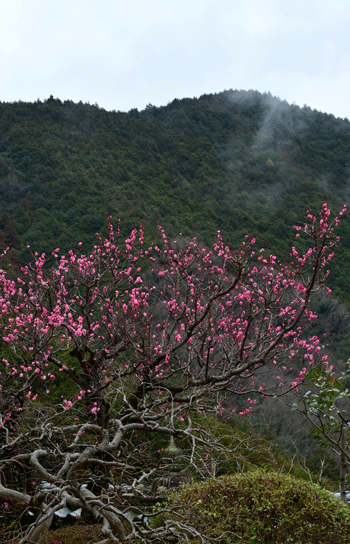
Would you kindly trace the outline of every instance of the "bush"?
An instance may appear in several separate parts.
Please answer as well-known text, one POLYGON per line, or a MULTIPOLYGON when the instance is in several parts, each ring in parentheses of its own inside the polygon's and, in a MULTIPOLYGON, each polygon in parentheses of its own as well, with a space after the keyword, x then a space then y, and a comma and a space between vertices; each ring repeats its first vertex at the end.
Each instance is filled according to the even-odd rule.
MULTIPOLYGON (((176 520, 189 523, 208 537, 221 544, 233 543, 310 544, 348 544, 350 540, 350 508, 318 486, 294 478, 288 475, 273 473, 256 472, 240 474, 188 485, 172 496, 172 504, 176 509, 176 520)), ((198 539, 192 537, 191 544, 197 544, 198 539)), ((161 518, 164 522, 165 513, 161 518)))

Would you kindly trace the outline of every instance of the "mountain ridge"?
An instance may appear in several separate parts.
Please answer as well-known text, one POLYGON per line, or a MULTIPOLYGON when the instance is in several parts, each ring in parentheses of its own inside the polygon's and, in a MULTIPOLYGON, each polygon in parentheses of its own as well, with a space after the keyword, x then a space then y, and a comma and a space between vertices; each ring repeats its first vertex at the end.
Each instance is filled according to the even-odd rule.
MULTIPOLYGON (((106 230, 108 216, 120 218, 123 235, 143 223, 148 238, 158 240, 157 220, 172 237, 181 232, 186 236, 197 236, 205 245, 212 243, 219 228, 229 244, 238 245, 246 233, 258 234, 258 243, 286 259, 294 236, 292 225, 303 221, 308 205, 316 212, 324 199, 336 210, 350 200, 349 166, 350 122, 306 107, 290 105, 268 93, 229 90, 215 95, 177 99, 163 107, 147 106, 143 111, 108 112, 97 106, 50 98, 43 102, 0 103, 0 247, 10 246, 9 258, 18 264, 29 259, 28 244, 35 250, 50 253, 57 245, 64 251, 82 241, 85 247, 93 245, 95 232, 106 230)), ((332 268, 331 284, 336 296, 343 302, 350 303, 350 289, 347 284, 345 271, 350 263, 350 221, 346 218, 340 227, 341 244, 332 268)))

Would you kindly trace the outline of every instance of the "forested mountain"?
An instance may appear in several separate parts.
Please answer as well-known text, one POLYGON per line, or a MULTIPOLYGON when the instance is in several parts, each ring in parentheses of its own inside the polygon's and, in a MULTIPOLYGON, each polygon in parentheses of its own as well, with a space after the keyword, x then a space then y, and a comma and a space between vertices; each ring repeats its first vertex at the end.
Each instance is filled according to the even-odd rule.
MULTIPOLYGON (((157 220, 172 237, 181 232, 188 236, 196 236, 205 244, 213 243, 218 228, 229 243, 239 242, 246 233, 257 233, 259 244, 285 256, 293 236, 292 224, 303 221, 308 205, 316 210, 325 198, 335 210, 350 199, 349 167, 350 122, 317 111, 288 104, 270 95, 256 92, 226 91, 216 95, 205 95, 197 99, 176 100, 164 107, 147 106, 144 111, 108 112, 96 106, 51 98, 42 103, 0 103, 0 187, 1 247, 11 246, 10 258, 18 263, 28 257, 27 243, 39 251, 49 252, 58 246, 64 250, 80 241, 91 246, 96 231, 103 231, 109 215, 120 218, 123 234, 143 223, 147 234, 157 238, 157 220)), ((349 218, 341 226, 341 246, 333 266, 332 282, 336 297, 350 303, 350 288, 347 281, 350 252, 349 218)))
MULTIPOLYGON (((212 244, 218 228, 230 244, 239 243, 246 233, 258 234, 258 243, 285 258, 294 235, 292 225, 303 221, 308 205, 316 210, 325 199, 336 209, 350 199, 349 168, 350 122, 304 107, 289 105, 270 95, 256 92, 226 91, 216 95, 205 95, 197 99, 176 100, 161 109, 150 105, 144 111, 108 112, 96 106, 51 98, 42 103, 0 103, 0 247, 11 247, 8 257, 17 266, 28 258, 28 243, 34 250, 50 252, 58 246, 64 251, 82 241, 88 248, 93 244, 95 231, 105 231, 108 215, 120 220, 123 235, 143 223, 147 235, 154 240, 158 237, 157 220, 172 237, 181 232, 187 236, 195 236, 205 244, 212 244)), ((350 226, 347 217, 340 227, 341 243, 332 266, 331 284, 339 300, 350 304, 350 289, 347 279, 350 256, 350 226)))

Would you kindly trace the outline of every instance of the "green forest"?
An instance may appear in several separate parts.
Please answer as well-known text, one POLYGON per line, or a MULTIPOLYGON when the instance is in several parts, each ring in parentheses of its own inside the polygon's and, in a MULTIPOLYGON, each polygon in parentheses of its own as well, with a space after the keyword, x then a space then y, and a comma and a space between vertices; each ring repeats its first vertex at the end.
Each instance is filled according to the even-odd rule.
MULTIPOLYGON (((294 235, 292 226, 303 222, 308 207, 317 210, 324 199, 336 211, 349 199, 350 122, 317 111, 288 104, 270 95, 256 92, 226 91, 215 95, 204 95, 197 99, 175 100, 164 107, 147 106, 144 111, 109 112, 92 105, 50 98, 36 103, 0 103, 0 238, 2 248, 10 247, 9 258, 16 264, 28 261, 28 244, 36 251, 49 253, 57 247, 64 251, 81 241, 88 249, 94 242, 95 232, 106 232, 108 216, 121 221, 122 234, 127 234, 142 223, 150 241, 158 239, 157 221, 172 238, 180 232, 189 237, 196 236, 203 244, 212 245, 219 228, 228 244, 238 244, 247 233, 258 235, 258 244, 286 258, 294 235)), ((340 228, 341 241, 332 269, 331 283, 335 295, 340 302, 350 303, 350 292, 346 272, 350 259, 349 219, 345 218, 340 228)))

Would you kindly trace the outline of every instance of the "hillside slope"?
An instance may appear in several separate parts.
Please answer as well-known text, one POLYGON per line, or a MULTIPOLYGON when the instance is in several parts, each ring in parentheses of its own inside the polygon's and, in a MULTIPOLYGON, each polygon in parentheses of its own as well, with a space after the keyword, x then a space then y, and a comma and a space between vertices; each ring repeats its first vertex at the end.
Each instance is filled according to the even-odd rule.
MULTIPOLYGON (((179 231, 188 236, 197 236, 205 245, 213 242, 217 229, 221 230, 225 239, 232 244, 238 243, 246 233, 258 234, 258 243, 285 258, 294 235, 292 225, 303 220, 308 205, 316 210, 325 198, 336 210, 350 198, 349 170, 350 122, 309 109, 290 105, 270 95, 251 91, 226 91, 217 95, 205 95, 197 99, 176 100, 164 107, 148 106, 144 111, 108 112, 95 106, 50 98, 42 103, 0 103, 0 245, 11 247, 10 257, 17 265, 28 257, 27 243, 39 251, 51 252, 57 246, 64 250, 80 241, 89 246, 93 243, 95 232, 106 229, 107 217, 120 218, 123 234, 143 223, 148 236, 157 239, 157 220, 174 237, 179 231)), ((341 300, 350 303, 350 288, 347 281, 347 272, 350 260, 350 224, 347 218, 340 228, 341 242, 331 279, 335 294, 341 300)))

